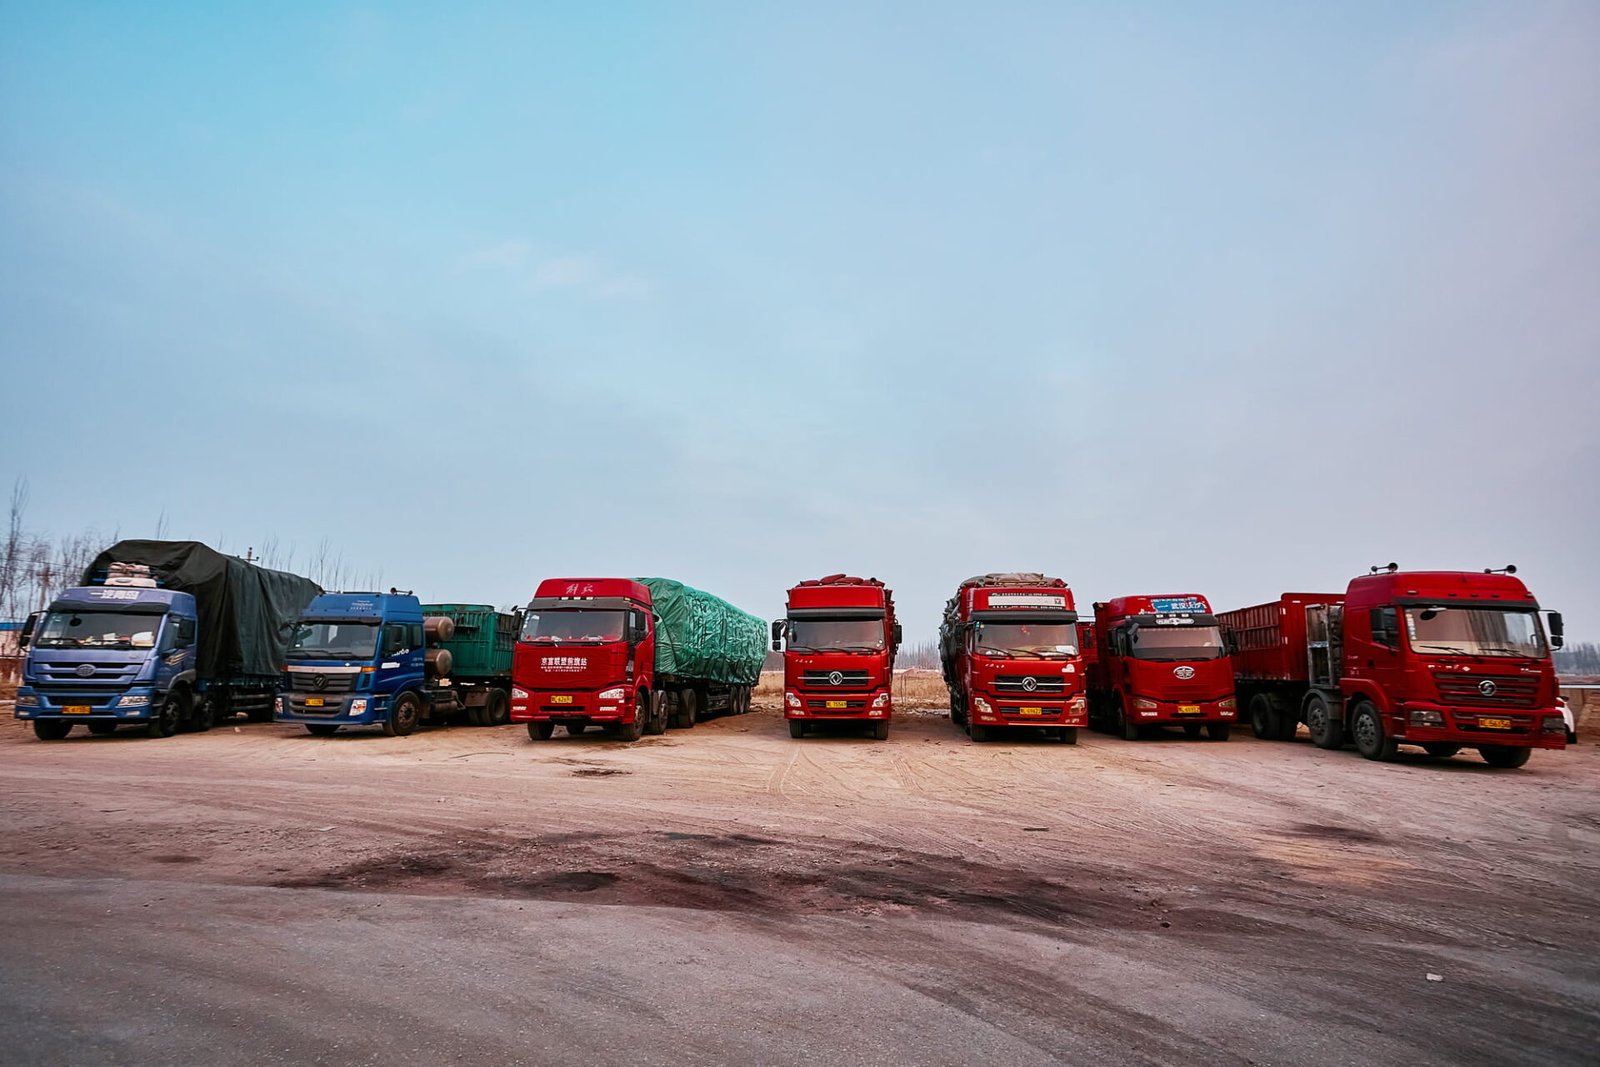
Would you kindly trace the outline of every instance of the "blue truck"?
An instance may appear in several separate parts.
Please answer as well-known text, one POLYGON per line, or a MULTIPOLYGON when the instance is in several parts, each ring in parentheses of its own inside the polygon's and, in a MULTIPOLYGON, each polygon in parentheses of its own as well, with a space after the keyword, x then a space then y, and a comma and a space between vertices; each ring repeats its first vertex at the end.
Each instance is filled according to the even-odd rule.
POLYGON ((198 542, 120 541, 91 561, 79 585, 64 591, 32 621, 14 715, 30 722, 40 740, 61 740, 81 723, 93 734, 108 734, 123 726, 138 725, 151 737, 167 737, 181 730, 206 730, 218 719, 241 713, 258 722, 270 719, 291 628, 301 609, 321 591, 312 581, 219 553, 198 542))
POLYGON ((405 736, 424 722, 461 717, 476 725, 501 725, 509 721, 512 654, 522 620, 516 613, 501 613, 484 604, 422 604, 415 595, 393 590, 387 593, 327 593, 316 598, 302 613, 286 656, 286 681, 275 707, 276 722, 303 724, 312 735, 329 736, 346 727, 380 727, 387 736, 405 736))

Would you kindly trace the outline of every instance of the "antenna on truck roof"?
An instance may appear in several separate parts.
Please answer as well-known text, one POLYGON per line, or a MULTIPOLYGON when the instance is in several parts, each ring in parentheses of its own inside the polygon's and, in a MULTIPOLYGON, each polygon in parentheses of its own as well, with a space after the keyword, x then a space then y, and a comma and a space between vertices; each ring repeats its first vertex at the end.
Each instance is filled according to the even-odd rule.
POLYGON ((1397 562, 1391 562, 1385 566, 1374 565, 1370 569, 1369 573, 1376 574, 1382 571, 1386 571, 1389 573, 1394 573, 1399 570, 1397 562))

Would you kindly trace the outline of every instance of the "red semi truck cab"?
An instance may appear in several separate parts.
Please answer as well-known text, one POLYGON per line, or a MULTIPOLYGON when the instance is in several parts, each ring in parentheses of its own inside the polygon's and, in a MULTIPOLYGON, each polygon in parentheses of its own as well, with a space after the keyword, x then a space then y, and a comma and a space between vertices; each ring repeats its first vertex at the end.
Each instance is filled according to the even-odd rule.
POLYGON ((1190 736, 1197 736, 1203 727, 1212 740, 1226 740, 1237 715, 1232 667, 1218 622, 1206 598, 1197 594, 1123 596, 1095 604, 1093 631, 1096 643, 1093 668, 1088 675, 1092 719, 1121 733, 1125 739, 1137 740, 1145 729, 1180 724, 1190 736))
POLYGON ((1001 727, 1047 728, 1057 730, 1062 741, 1076 744, 1078 728, 1089 724, 1074 598, 1065 580, 1037 574, 990 574, 967 579, 947 604, 940 632, 941 663, 950 692, 952 721, 965 728, 972 741, 987 740, 991 729, 1001 727))
POLYGON ((655 633, 650 589, 640 582, 625 578, 585 579, 542 580, 528 606, 513 659, 511 721, 528 723, 530 736, 547 739, 559 723, 575 733, 595 723, 611 734, 632 740, 644 732, 659 733, 665 728, 665 706, 654 683, 655 633))
POLYGON ((892 712, 893 663, 902 633, 895 616, 892 592, 880 580, 839 574, 802 582, 788 591, 786 618, 771 623, 772 649, 784 652, 784 711, 792 738, 803 737, 808 724, 855 721, 872 724, 875 738, 887 739, 892 712))
POLYGON ((1318 747, 1337 748, 1350 741, 1367 759, 1392 760, 1399 744, 1416 745, 1438 758, 1475 746, 1486 762, 1499 767, 1521 767, 1535 748, 1562 749, 1566 744, 1565 724, 1556 700, 1558 687, 1550 651, 1562 642, 1560 613, 1550 612, 1548 639, 1537 601, 1509 567, 1506 572, 1400 571, 1392 565, 1352 580, 1344 594, 1286 594, 1278 601, 1223 614, 1219 619, 1234 650, 1236 684, 1259 734, 1292 738, 1294 725, 1303 720, 1318 747))

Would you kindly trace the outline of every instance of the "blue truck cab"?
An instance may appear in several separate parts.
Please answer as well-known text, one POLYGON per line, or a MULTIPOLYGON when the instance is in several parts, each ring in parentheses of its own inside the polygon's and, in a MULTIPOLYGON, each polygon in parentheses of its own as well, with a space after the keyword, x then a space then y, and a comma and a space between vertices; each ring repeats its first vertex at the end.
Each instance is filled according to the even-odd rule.
POLYGON ((382 726, 385 733, 409 733, 428 705, 424 615, 417 596, 399 593, 330 593, 317 596, 303 611, 288 648, 285 687, 275 706, 276 722, 304 724, 312 734, 326 735, 348 726, 382 726))
POLYGON ((166 738, 184 726, 203 729, 211 724, 199 692, 196 667, 197 604, 190 594, 149 585, 68 588, 35 621, 15 703, 15 718, 32 721, 37 738, 56 741, 67 736, 75 724, 84 724, 91 733, 105 734, 124 724, 142 723, 150 736, 166 738))

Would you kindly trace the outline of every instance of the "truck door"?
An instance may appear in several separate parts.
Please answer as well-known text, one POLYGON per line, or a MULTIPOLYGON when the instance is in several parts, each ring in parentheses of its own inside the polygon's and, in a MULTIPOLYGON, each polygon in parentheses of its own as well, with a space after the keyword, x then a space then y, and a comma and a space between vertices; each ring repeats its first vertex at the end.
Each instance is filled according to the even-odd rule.
POLYGON ((384 624, 382 634, 382 657, 377 687, 380 692, 393 692, 402 686, 420 679, 424 672, 425 652, 422 623, 393 622, 384 624))
MULTIPOLYGON (((1370 644, 1358 652, 1353 667, 1369 680, 1388 698, 1405 692, 1404 665, 1400 644, 1398 610, 1392 605, 1369 608, 1364 621, 1369 632, 1370 644)), ((1392 710, 1392 705, 1388 699, 1379 704, 1380 711, 1392 710)), ((1346 624, 1348 635, 1351 620, 1347 619, 1346 624)))

